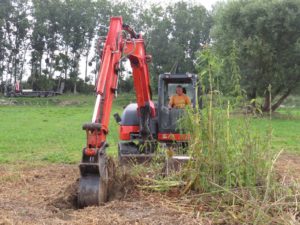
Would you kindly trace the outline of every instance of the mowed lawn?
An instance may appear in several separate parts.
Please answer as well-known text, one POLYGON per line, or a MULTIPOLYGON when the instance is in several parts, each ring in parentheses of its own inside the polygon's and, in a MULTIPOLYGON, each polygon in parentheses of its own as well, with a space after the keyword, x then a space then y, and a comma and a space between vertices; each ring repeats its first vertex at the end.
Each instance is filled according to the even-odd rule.
MULTIPOLYGON (((0 163, 23 161, 45 161, 54 162, 75 163, 80 161, 82 150, 86 142, 86 136, 85 132, 82 128, 83 123, 91 121, 95 97, 93 96, 63 96, 50 99, 15 99, 12 101, 17 101, 15 105, 4 106, 0 106, 0 163)), ((110 144, 109 153, 116 154, 117 148, 116 141, 118 138, 118 127, 112 115, 111 117, 110 130, 108 138, 110 144)), ((127 97, 117 101, 113 108, 112 113, 121 112, 122 107, 131 100, 127 97)))
MULTIPOLYGON (((85 145, 86 138, 85 131, 82 130, 82 124, 91 120, 95 97, 79 95, 77 96, 62 96, 51 98, 11 99, 15 105, 3 105, 8 99, 1 98, 2 104, 0 107, 0 163, 37 162, 76 163, 80 162, 82 149, 85 145)), ((298 152, 300 155, 300 109, 295 108, 288 111, 282 109, 279 115, 274 116, 271 121, 267 118, 263 118, 253 119, 253 125, 259 132, 263 132, 272 127, 273 131, 273 147, 277 149, 283 149, 287 151, 298 152)), ((110 145, 108 152, 113 155, 117 155, 118 126, 111 115, 110 131, 108 137, 108 141, 110 145)), ((134 95, 122 95, 114 103, 112 114, 116 112, 122 113, 123 106, 134 100, 134 95)))
POLYGON ((266 118, 262 119, 252 119, 253 126, 261 132, 266 132, 270 130, 272 131, 272 145, 274 149, 279 150, 283 149, 285 151, 299 153, 300 155, 300 109, 294 109, 290 111, 294 116, 286 115, 282 111, 280 116, 276 115, 270 120, 266 118))

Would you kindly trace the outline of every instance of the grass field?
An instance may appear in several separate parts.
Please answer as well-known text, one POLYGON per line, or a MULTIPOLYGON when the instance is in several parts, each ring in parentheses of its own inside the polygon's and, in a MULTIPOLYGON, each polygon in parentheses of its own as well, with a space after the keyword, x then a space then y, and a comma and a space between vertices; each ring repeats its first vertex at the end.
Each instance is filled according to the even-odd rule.
MULTIPOLYGON (((10 105, 0 106, 0 163, 23 161, 44 161, 55 162, 74 163, 79 162, 81 155, 81 151, 85 144, 85 131, 82 130, 82 124, 91 120, 95 96, 62 96, 60 97, 39 99, 35 98, 28 99, 24 98, 13 99, 15 105, 10 105)), ((116 123, 111 116, 110 130, 108 141, 110 144, 110 152, 116 155, 116 141, 118 138, 118 128, 116 123)), ((122 106, 127 104, 130 100, 127 96, 115 102, 112 112, 122 112, 122 106)))
POLYGON ((273 148, 279 150, 283 149, 284 151, 300 153, 300 110, 298 109, 294 109, 285 114, 285 112, 280 112, 280 117, 278 114, 274 115, 270 122, 267 118, 261 119, 254 119, 253 124, 256 128, 263 132, 271 128, 272 130, 272 142, 273 148))
MULTIPOLYGON (((278 113, 274 113, 271 120, 267 117, 251 117, 250 132, 246 132, 246 136, 236 134, 233 138, 236 142, 226 147, 222 141, 219 146, 215 145, 219 151, 213 151, 209 158, 206 152, 206 158, 198 158, 198 164, 189 170, 187 178, 168 176, 164 178, 157 176, 163 168, 155 162, 148 167, 133 167, 129 174, 123 167, 118 167, 119 177, 114 180, 116 185, 114 189, 117 199, 111 201, 100 207, 88 207, 77 211, 77 200, 79 171, 78 166, 81 159, 81 152, 85 144, 86 133, 81 129, 82 124, 91 120, 95 97, 78 95, 73 97, 65 95, 53 98, 26 98, 10 99, 0 98, 0 224, 141 224, 247 224, 257 220, 257 224, 286 224, 282 221, 295 225, 299 221, 298 213, 299 193, 288 187, 290 181, 300 179, 300 108, 292 107, 281 108, 278 113), (219 176, 219 181, 227 180, 237 177, 238 179, 251 178, 251 171, 262 171, 262 162, 269 161, 257 149, 264 151, 268 149, 261 147, 266 143, 250 142, 244 140, 254 140, 252 136, 263 136, 271 127, 273 131, 273 148, 285 150, 292 153, 283 154, 275 165, 275 169, 282 178, 279 191, 273 190, 275 184, 264 187, 265 181, 257 187, 250 182, 249 190, 241 188, 228 189, 213 182, 219 189, 210 188, 208 192, 202 192, 206 180, 210 180, 211 168, 217 169, 213 175, 219 176), (186 193, 187 187, 191 188, 191 183, 198 184, 201 189, 186 193), (227 157, 221 158, 216 153, 222 155, 232 148, 235 154, 227 154, 234 159, 227 157), (205 173, 209 174, 203 183, 197 182, 194 176, 203 178, 205 173), (228 169, 223 173, 219 173, 216 165, 221 165, 228 169), (152 192, 158 189, 170 190, 162 192, 152 192), (254 143, 259 148, 254 148, 250 143, 254 143), (247 150, 254 150, 252 156, 247 150), (242 176, 245 171, 248 176, 242 176), (269 194, 269 186, 272 190, 269 194)), ((110 131, 108 138, 110 145, 108 153, 116 156, 118 136, 118 126, 111 116, 110 131)), ((114 103, 112 112, 121 112, 124 105, 134 100, 133 95, 122 95, 114 103)), ((244 129, 244 124, 249 125, 239 113, 233 113, 231 122, 237 132, 244 131, 240 129, 239 124, 244 129)), ((224 138, 224 133, 215 131, 220 139, 224 138)), ((270 180, 266 177, 266 182, 270 180)))
MULTIPOLYGON (((81 128, 83 123, 90 121, 91 119, 95 97, 79 95, 77 96, 62 96, 51 98, 36 98, 0 99, 0 126, 0 163, 16 163, 21 161, 34 162, 49 162, 72 163, 79 163, 81 156, 81 151, 85 144, 85 133, 81 128), (9 101, 13 101, 13 105, 5 105, 9 101)), ((253 124, 258 132, 263 132, 271 126, 273 130, 273 148, 300 153, 300 108, 279 109, 279 113, 274 114, 273 118, 270 123, 269 118, 258 118, 253 120, 253 124)), ((118 127, 111 115, 110 132, 108 138, 110 146, 109 153, 115 155, 117 151, 118 127)), ((131 101, 134 101, 134 97, 130 95, 124 95, 115 100, 112 112, 117 112, 121 113, 124 106, 131 101)))

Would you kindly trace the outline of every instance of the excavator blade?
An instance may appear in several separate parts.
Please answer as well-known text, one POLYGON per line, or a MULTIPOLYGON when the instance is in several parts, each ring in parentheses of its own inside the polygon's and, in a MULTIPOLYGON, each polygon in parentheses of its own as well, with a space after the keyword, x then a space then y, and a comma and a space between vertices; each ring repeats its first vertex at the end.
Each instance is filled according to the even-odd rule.
POLYGON ((150 142, 146 145, 140 146, 132 142, 125 143, 119 142, 118 147, 118 156, 120 165, 125 164, 139 164, 148 163, 156 156, 158 156, 154 153, 157 147, 157 143, 156 142, 150 143, 150 142))

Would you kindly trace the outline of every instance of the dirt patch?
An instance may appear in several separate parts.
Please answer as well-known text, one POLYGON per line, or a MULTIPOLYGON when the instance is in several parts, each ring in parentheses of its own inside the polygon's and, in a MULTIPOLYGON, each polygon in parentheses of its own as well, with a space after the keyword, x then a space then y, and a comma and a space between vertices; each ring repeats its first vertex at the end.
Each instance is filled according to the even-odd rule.
POLYGON ((0 224, 99 224, 103 225, 108 224, 197 224, 199 221, 195 219, 193 211, 185 212, 163 201, 160 194, 148 194, 137 190, 132 187, 130 179, 119 179, 116 193, 123 192, 123 194, 115 194, 112 200, 103 206, 97 207, 89 207, 82 209, 75 209, 79 173, 77 165, 50 165, 39 167, 23 167, 16 169, 12 166, 0 166, 0 177, 1 181, 0 190, 0 224))
POLYGON ((51 208, 52 207, 55 209, 53 210, 61 209, 59 210, 70 209, 77 209, 77 192, 79 183, 79 179, 78 178, 75 182, 70 184, 70 185, 63 189, 58 193, 57 192, 57 196, 53 201, 50 197, 49 202, 49 203, 47 206, 51 208))
POLYGON ((300 182, 300 158, 299 154, 287 153, 285 153, 280 155, 279 159, 276 164, 276 171, 280 176, 281 181, 286 184, 299 184, 300 182))
MULTIPOLYGON (((115 188, 115 195, 108 203, 103 206, 97 207, 89 207, 82 209, 76 209, 77 192, 79 173, 77 165, 59 165, 25 166, 3 165, 0 168, 0 224, 99 224, 103 225, 110 224, 212 224, 209 215, 202 218, 201 215, 205 213, 203 207, 190 205, 179 198, 177 192, 171 192, 167 195, 145 192, 134 188, 132 179, 125 174, 119 179, 115 188)), ((291 181, 300 178, 300 156, 289 154, 283 154, 277 163, 276 170, 280 172, 282 178, 286 181, 291 181)))

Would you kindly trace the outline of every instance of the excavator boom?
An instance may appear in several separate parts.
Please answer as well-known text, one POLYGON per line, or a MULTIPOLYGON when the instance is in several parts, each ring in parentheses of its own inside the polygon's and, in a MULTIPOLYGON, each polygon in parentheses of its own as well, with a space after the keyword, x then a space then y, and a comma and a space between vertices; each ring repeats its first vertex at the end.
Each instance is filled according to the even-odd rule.
POLYGON ((99 71, 96 87, 96 101, 91 122, 84 124, 82 128, 86 131, 87 139, 87 143, 82 153, 82 159, 79 167, 81 176, 78 197, 78 203, 79 207, 83 207, 93 205, 98 205, 108 200, 110 182, 113 172, 106 155, 106 148, 108 145, 106 142, 106 137, 109 131, 109 125, 112 105, 117 89, 118 77, 118 73, 120 69, 120 62, 125 56, 129 59, 131 64, 138 109, 138 116, 140 120, 140 134, 143 139, 152 139, 151 133, 149 127, 149 119, 155 117, 156 113, 154 104, 151 98, 150 78, 147 64, 151 58, 146 53, 144 41, 141 35, 136 33, 130 26, 123 24, 122 17, 111 17, 110 24, 105 44, 103 49, 101 61, 101 67, 99 71))

